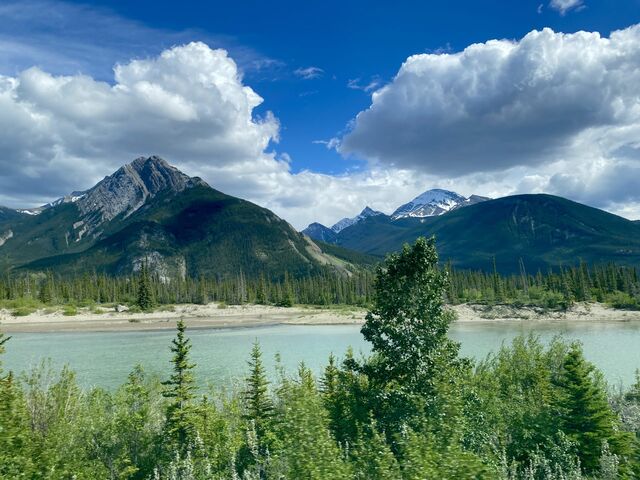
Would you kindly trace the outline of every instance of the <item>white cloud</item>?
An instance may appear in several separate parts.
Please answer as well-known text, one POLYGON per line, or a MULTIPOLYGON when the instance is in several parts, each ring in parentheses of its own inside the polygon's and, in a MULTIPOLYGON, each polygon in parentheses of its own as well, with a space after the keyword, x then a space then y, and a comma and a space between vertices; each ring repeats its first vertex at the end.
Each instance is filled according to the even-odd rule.
POLYGON ((220 191, 248 199, 272 209, 300 229, 315 220, 332 223, 363 208, 366 203, 391 211, 397 206, 398 192, 406 191, 407 198, 425 188, 415 175, 409 172, 379 171, 332 176, 305 171, 295 174, 291 170, 291 160, 287 152, 268 153, 268 145, 278 140, 279 124, 271 113, 257 119, 252 112, 263 101, 253 90, 242 83, 237 67, 224 50, 214 50, 201 42, 167 49, 157 57, 135 60, 115 66, 113 83, 97 81, 86 75, 56 76, 37 68, 30 68, 13 77, 0 75, 0 203, 16 207, 35 206, 75 190, 87 188, 125 163, 140 155, 159 154, 190 175, 199 175, 220 191))
MULTIPOLYGON (((371 107, 357 115, 351 131, 342 138, 338 151, 367 158, 373 166, 409 169, 442 178, 469 178, 473 175, 508 179, 514 171, 523 178, 537 178, 540 187, 601 206, 609 205, 623 191, 627 202, 640 200, 640 181, 627 169, 640 167, 640 25, 613 32, 608 39, 597 33, 581 32, 570 34, 556 33, 549 29, 531 32, 520 41, 494 40, 470 46, 460 53, 439 55, 427 54, 411 56, 402 66, 393 81, 373 94, 371 107), (605 172, 622 172, 626 170, 627 180, 611 178, 605 184, 602 179, 605 172), (562 174, 572 178, 571 190, 562 174)), ((514 192, 519 177, 513 177, 498 190, 514 192)))
POLYGON ((304 68, 299 68, 294 71, 295 75, 305 80, 309 80, 319 78, 324 74, 324 70, 318 67, 312 66, 304 68))
POLYGON ((584 8, 584 4, 583 0, 551 0, 549 4, 550 8, 551 8, 557 11, 562 15, 565 15, 569 11, 574 10, 578 10, 584 8))
POLYGON ((436 187, 491 196, 545 191, 566 196, 636 218, 640 212, 638 177, 640 66, 637 26, 604 39, 595 34, 560 35, 550 31, 534 32, 520 42, 495 41, 469 47, 463 53, 411 57, 393 82, 372 95, 372 108, 360 114, 347 138, 326 140, 327 147, 360 152, 364 140, 372 142, 371 168, 335 176, 305 171, 294 173, 287 152, 271 153, 270 146, 279 139, 279 121, 269 112, 259 119, 253 111, 263 100, 244 83, 237 66, 225 51, 198 42, 168 49, 157 56, 118 64, 107 83, 85 75, 54 75, 40 68, 29 68, 13 76, 0 76, 0 204, 29 207, 88 186, 139 155, 159 154, 191 175, 200 175, 217 189, 265 205, 300 229, 315 220, 328 224, 359 212, 365 205, 388 213, 425 189, 436 187), (438 160, 438 154, 450 149, 450 156, 438 160))
POLYGON ((546 192, 564 196, 632 218, 640 215, 640 27, 633 26, 604 37, 597 33, 581 32, 570 34, 555 33, 549 29, 532 32, 519 41, 495 40, 469 46, 463 52, 452 54, 426 54, 409 57, 393 80, 373 94, 371 106, 358 114, 337 147, 340 153, 368 158, 372 169, 393 168, 418 172, 434 183, 466 194, 475 193, 496 196, 519 193, 546 192))
POLYGON ((263 101, 252 89, 242 84, 237 67, 224 50, 214 50, 202 43, 191 43, 164 51, 159 57, 137 60, 116 66, 114 84, 99 82, 88 76, 54 76, 35 67, 25 70, 16 77, 0 76, 0 190, 4 201, 23 199, 28 191, 34 196, 44 196, 91 185, 95 180, 138 155, 155 153, 197 170, 209 165, 250 164, 263 157, 272 162, 277 161, 265 152, 270 142, 278 141, 279 123, 269 111, 263 118, 255 118, 251 112, 263 101))
POLYGON ((381 81, 379 77, 374 76, 367 82, 362 82, 361 78, 349 79, 346 86, 350 89, 361 90, 368 93, 377 89, 381 85, 381 81))
POLYGON ((336 137, 333 137, 328 140, 315 140, 311 142, 314 144, 324 145, 327 149, 332 150, 336 149, 339 147, 340 143, 340 139, 336 137))

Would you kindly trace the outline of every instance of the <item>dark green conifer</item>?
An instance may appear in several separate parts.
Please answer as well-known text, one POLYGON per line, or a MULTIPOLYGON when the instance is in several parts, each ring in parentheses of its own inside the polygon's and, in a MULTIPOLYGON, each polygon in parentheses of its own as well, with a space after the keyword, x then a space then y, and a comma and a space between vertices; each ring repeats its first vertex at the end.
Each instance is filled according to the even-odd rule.
POLYGON ((151 283, 146 262, 143 262, 141 266, 138 278, 138 282, 137 299, 136 303, 138 307, 144 311, 152 310, 154 302, 151 287, 151 283))
POLYGON ((256 341, 253 346, 248 364, 250 369, 249 375, 245 381, 245 389, 243 393, 244 407, 245 408, 243 418, 254 423, 257 437, 259 442, 263 439, 267 433, 274 409, 273 403, 269 395, 269 384, 262 361, 262 353, 258 342, 256 341))
POLYGON ((596 380, 594 376, 595 367, 585 360, 581 348, 574 344, 569 352, 565 356, 560 376, 556 383, 559 388, 558 408, 560 413, 560 425, 562 430, 577 446, 577 450, 583 469, 589 474, 595 473, 599 467, 599 462, 604 442, 607 442, 613 453, 624 456, 630 453, 630 444, 627 436, 618 431, 618 421, 607 400, 606 391, 596 380))
POLYGON ((163 382, 165 389, 162 395, 169 399, 166 416, 166 430, 171 439, 175 441, 180 450, 186 450, 194 439, 195 431, 193 419, 194 415, 194 407, 193 403, 195 387, 195 381, 193 371, 195 364, 191 363, 189 357, 191 346, 190 339, 185 336, 186 326, 181 318, 177 324, 177 335, 172 341, 171 351, 173 356, 171 361, 173 365, 173 373, 168 381, 163 382))

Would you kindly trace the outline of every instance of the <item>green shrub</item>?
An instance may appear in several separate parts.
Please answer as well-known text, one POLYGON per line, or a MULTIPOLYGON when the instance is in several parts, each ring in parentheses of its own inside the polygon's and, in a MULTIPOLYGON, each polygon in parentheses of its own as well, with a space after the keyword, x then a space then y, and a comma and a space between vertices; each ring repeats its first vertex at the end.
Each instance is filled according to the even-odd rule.
POLYGON ((11 314, 15 317, 27 316, 35 312, 37 310, 34 308, 25 306, 21 306, 14 309, 11 314))
POLYGON ((607 295, 606 299, 606 303, 614 308, 621 309, 640 309, 640 306, 637 299, 626 293, 618 291, 612 294, 607 295))

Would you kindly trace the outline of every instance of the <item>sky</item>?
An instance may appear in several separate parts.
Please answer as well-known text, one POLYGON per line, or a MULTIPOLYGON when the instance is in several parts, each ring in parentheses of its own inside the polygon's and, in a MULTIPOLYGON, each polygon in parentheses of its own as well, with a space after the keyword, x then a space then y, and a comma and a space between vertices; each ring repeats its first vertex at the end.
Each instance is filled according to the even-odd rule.
POLYGON ((138 156, 159 155, 188 174, 202 176, 212 187, 268 207, 300 229, 315 220, 329 225, 368 206, 388 213, 429 188, 446 188, 464 195, 500 196, 523 193, 549 193, 563 196, 633 219, 640 218, 640 19, 640 0, 592 0, 404 2, 341 1, 305 2, 96 1, 0 0, 0 206, 34 207, 76 190, 84 190, 138 156))

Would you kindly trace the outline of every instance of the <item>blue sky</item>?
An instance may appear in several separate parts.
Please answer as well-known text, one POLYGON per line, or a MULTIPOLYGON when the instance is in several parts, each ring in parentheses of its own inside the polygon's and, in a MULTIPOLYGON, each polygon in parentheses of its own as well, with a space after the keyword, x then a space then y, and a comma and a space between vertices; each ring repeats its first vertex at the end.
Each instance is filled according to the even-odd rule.
MULTIPOLYGON (((347 159, 313 141, 331 139, 345 129, 351 119, 370 104, 369 93, 352 87, 386 83, 396 74, 400 65, 409 55, 428 52, 459 51, 471 44, 495 38, 519 39, 533 29, 550 27, 556 31, 569 32, 580 30, 607 32, 625 27, 640 20, 640 0, 591 1, 581 9, 562 14, 539 1, 471 1, 441 2, 409 1, 396 3, 363 1, 334 1, 312 2, 286 1, 271 2, 251 1, 247 2, 157 1, 119 1, 73 2, 83 6, 89 5, 155 29, 184 33, 184 39, 203 40, 213 47, 225 47, 241 61, 249 54, 245 68, 246 83, 255 89, 266 101, 255 113, 271 110, 281 120, 282 130, 279 148, 292 156, 294 171, 306 168, 328 173, 337 173, 362 166, 358 159, 347 159), (295 74, 296 69, 319 68, 322 72, 310 79, 295 74), (257 69, 261 60, 276 62, 257 69)), ((132 55, 152 55, 171 45, 172 37, 161 43, 140 41, 141 45, 119 57, 118 61, 125 61, 132 55)), ((107 80, 111 78, 112 59, 96 59, 95 71, 107 80)), ((100 38, 86 40, 100 42, 100 38)))
MULTIPOLYGON (((530 150, 517 161, 507 161, 521 152, 502 143, 487 147, 485 158, 451 161, 441 156, 452 144, 467 144, 462 127, 440 130, 450 119, 419 116, 411 105, 427 111, 435 91, 394 80, 410 55, 432 54, 436 60, 463 52, 472 44, 504 39, 518 43, 532 31, 550 28, 554 33, 599 32, 603 38, 617 30, 624 30, 640 21, 640 0, 599 1, 595 0, 412 2, 331 1, 317 2, 281 2, 120 1, 64 2, 40 0, 0 3, 0 74, 28 86, 64 75, 78 78, 85 76, 96 82, 87 91, 104 81, 114 87, 114 65, 155 58, 172 48, 200 40, 212 50, 224 49, 237 65, 241 85, 252 88, 264 101, 250 111, 250 119, 270 124, 256 129, 256 155, 265 154, 265 159, 247 160, 252 154, 243 151, 235 165, 254 165, 250 179, 246 168, 233 170, 228 162, 205 161, 206 154, 154 149, 160 142, 150 134, 147 142, 130 149, 131 154, 176 153, 170 160, 189 173, 202 174, 212 185, 268 206, 300 227, 315 219, 330 223, 344 215, 354 215, 367 204, 388 211, 429 187, 446 187, 467 195, 474 193, 496 195, 534 191, 566 192, 572 198, 634 218, 640 214, 640 199, 629 194, 608 197, 608 189, 635 190, 636 183, 594 185, 602 175, 590 168, 600 160, 612 162, 620 172, 635 173, 637 165, 633 140, 616 144, 615 160, 610 150, 582 168, 589 171, 575 181, 573 164, 566 150, 549 152, 545 145, 566 145, 569 140, 586 151, 586 134, 611 122, 590 118, 590 110, 576 108, 576 115, 585 115, 583 125, 568 129, 563 137, 543 136, 545 121, 525 122, 527 129, 536 129, 530 150), (386 85, 391 86, 372 114, 356 125, 355 116, 373 106, 372 93, 386 85), (418 141, 436 131, 439 138, 451 136, 451 143, 431 151, 418 141), (21 78, 22 73, 34 66, 46 76, 21 78), (270 177, 279 184, 275 189, 254 179, 270 177), (402 126, 403 107, 415 123, 402 126), (412 137, 403 144, 399 138, 409 131, 412 137), (387 123, 379 117, 395 117, 399 119, 387 123), (416 98, 398 99, 418 91, 416 98)), ((46 165, 79 170, 73 188, 85 188, 118 165, 131 160, 128 149, 114 147, 114 154, 123 158, 108 158, 104 151, 91 157, 100 148, 87 136, 80 147, 59 146, 10 145, 4 157, 27 151, 21 172, 12 177, 7 167, 0 204, 33 204, 67 192, 72 185, 68 175, 53 182, 43 166, 30 161, 39 154, 46 165), (11 189, 19 175, 29 191, 11 189)), ((550 37, 533 39, 538 57, 547 48, 564 49, 550 37)), ((636 92, 624 92, 593 107, 600 109, 634 97, 636 92)), ((548 125, 572 123, 557 112, 551 112, 548 125)), ((552 74, 566 84, 574 81, 567 73, 552 74)), ((444 98, 449 106, 466 100, 457 96, 444 98)), ((548 67, 544 58, 532 67, 543 71, 548 67)), ((439 86, 448 85, 446 78, 434 77, 439 86)), ((521 75, 510 66, 503 75, 521 75)), ((14 98, 28 89, 14 87, 14 98)), ((471 150, 452 153, 461 157, 468 157, 471 150)), ((505 100, 489 94, 497 106, 505 100)), ((635 120, 624 122, 624 128, 635 127, 635 120)), ((16 103, 34 103, 20 96, 16 103)), ((614 135, 597 137, 600 144, 614 135)), ((518 135, 523 132, 504 131, 503 135, 518 135)), ((430 81, 427 71, 418 81, 430 81)), ((481 54, 467 64, 483 61, 481 54)), ((480 70, 469 78, 483 78, 480 70)), ((64 109, 51 115, 65 116, 64 109)))

